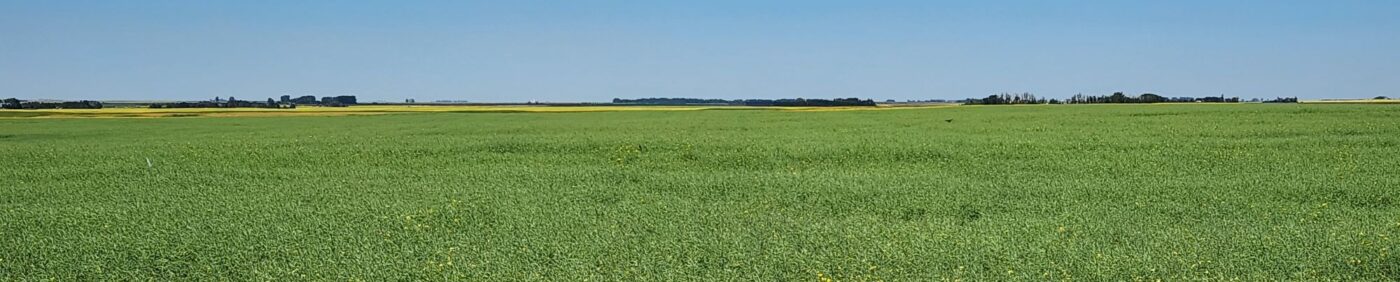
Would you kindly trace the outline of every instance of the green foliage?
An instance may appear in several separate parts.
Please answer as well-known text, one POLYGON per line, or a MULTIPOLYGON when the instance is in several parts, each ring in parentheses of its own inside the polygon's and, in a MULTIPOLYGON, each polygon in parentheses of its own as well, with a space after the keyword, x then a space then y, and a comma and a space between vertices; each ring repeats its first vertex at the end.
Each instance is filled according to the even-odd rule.
POLYGON ((326 117, 71 119, 0 118, 0 280, 439 280, 799 280, 812 279, 921 281, 947 279, 980 280, 1382 280, 1400 277, 1396 240, 1400 240, 1400 108, 1375 105, 1246 104, 1242 105, 1086 105, 810 112, 748 111, 539 113, 437 113, 326 117))

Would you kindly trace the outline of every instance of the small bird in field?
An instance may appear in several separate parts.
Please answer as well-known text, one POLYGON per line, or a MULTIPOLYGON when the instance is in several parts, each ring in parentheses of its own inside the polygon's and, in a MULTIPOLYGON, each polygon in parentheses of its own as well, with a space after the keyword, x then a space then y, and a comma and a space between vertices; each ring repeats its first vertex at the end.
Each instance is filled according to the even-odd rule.
POLYGON ((947 119, 944 121, 949 123, 953 122, 953 119, 947 119))

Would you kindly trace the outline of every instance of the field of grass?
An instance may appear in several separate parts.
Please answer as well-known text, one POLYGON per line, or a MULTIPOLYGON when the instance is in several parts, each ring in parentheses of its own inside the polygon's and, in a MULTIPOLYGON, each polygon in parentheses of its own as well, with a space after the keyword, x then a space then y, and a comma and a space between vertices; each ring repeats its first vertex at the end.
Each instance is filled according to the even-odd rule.
POLYGON ((0 280, 164 280, 181 279, 282 280, 758 280, 1156 280, 1389 280, 1400 276, 1400 172, 1400 107, 1385 105, 1098 105, 986 106, 860 111, 693 110, 545 113, 451 112, 340 116, 154 118, 0 118, 0 280))

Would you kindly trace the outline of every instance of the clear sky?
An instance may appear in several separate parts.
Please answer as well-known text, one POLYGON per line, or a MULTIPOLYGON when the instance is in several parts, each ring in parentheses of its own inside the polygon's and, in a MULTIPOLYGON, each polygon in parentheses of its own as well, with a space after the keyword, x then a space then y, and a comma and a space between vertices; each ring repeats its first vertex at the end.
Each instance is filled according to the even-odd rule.
POLYGON ((72 99, 207 99, 216 95, 258 100, 281 95, 357 95, 363 100, 578 101, 607 101, 614 97, 783 98, 857 97, 895 100, 980 97, 999 92, 1027 92, 1050 97, 1093 94, 1154 92, 1166 96, 1228 95, 1246 97, 1298 96, 1307 99, 1346 97, 1400 96, 1400 1, 820 1, 517 1, 247 1, 24 1, 0 0, 0 97, 72 99))

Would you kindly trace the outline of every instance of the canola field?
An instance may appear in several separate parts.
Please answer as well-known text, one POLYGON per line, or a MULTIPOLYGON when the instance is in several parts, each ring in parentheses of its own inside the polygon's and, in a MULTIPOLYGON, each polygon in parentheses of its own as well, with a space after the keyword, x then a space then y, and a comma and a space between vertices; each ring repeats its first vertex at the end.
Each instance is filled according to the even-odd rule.
POLYGON ((984 106, 835 111, 721 110, 522 112, 481 111, 385 112, 372 115, 192 115, 186 118, 59 118, 27 112, 0 112, 0 280, 731 280, 912 281, 951 280, 1391 280, 1400 274, 1400 107, 1388 105, 1250 104, 1246 105, 1084 105, 984 106))

